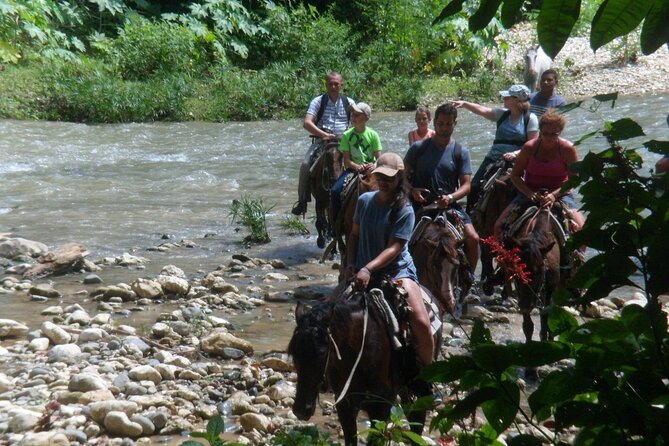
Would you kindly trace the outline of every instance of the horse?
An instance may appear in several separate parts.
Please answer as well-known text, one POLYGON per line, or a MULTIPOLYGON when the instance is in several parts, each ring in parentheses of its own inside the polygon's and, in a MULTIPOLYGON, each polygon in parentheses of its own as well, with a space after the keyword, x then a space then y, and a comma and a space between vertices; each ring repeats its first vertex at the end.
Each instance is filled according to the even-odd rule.
POLYGON ((357 174, 352 176, 350 181, 345 185, 341 202, 341 208, 333 223, 335 237, 334 238, 324 252, 323 259, 338 248, 341 254, 341 273, 346 266, 346 245, 347 241, 353 226, 353 218, 359 196, 367 192, 377 190, 377 185, 373 175, 365 175, 357 174))
MULTIPOLYGON (((530 313, 534 307, 542 309, 550 304, 554 291, 564 283, 564 278, 561 274, 560 261, 560 250, 565 248, 557 227, 560 224, 551 213, 551 209, 531 207, 535 211, 523 214, 528 217, 520 222, 519 228, 513 232, 519 234, 505 239, 505 244, 519 249, 519 255, 521 262, 528 266, 529 279, 527 283, 518 277, 514 277, 514 285, 517 295, 519 307, 523 317, 522 327, 527 342, 531 341, 534 330, 534 325, 530 313)), ((544 341, 548 339, 549 333, 546 314, 541 311, 540 320, 540 340, 544 341)))
POLYGON ((549 69, 552 61, 550 57, 545 53, 540 45, 536 45, 528 48, 525 55, 524 78, 524 82, 528 89, 532 92, 539 90, 541 79, 543 72, 549 69))
POLYGON ((324 143, 322 147, 316 150, 315 154, 316 158, 310 170, 310 190, 315 202, 317 237, 317 246, 324 249, 326 239, 332 228, 332 219, 329 214, 330 194, 330 189, 339 177, 342 171, 342 162, 340 154, 338 150, 339 145, 339 141, 330 141, 324 143))
MULTIPOLYGON (((405 401, 413 396, 430 396, 430 388, 425 382, 415 379, 418 371, 415 351, 410 344, 396 350, 396 343, 391 336, 381 308, 372 302, 374 298, 399 294, 396 288, 387 281, 383 281, 382 291, 356 292, 349 298, 319 304, 309 309, 299 303, 295 312, 297 325, 288 347, 288 352, 292 357, 297 373, 297 389, 292 411, 300 420, 308 420, 314 414, 320 388, 325 382, 334 391, 338 418, 342 427, 346 446, 356 445, 357 425, 357 415, 361 409, 367 412, 370 419, 388 420, 392 406, 398 395, 405 401)), ((414 411, 407 416, 413 423, 412 431, 421 434, 425 420, 425 411, 414 411)), ((408 326, 408 316, 398 318, 400 328, 408 326)), ((440 336, 435 340, 435 358, 440 346, 440 336)))
POLYGON ((452 314, 455 309, 456 294, 459 294, 457 301, 461 303, 472 285, 469 281, 469 275, 467 270, 468 262, 463 250, 464 239, 461 231, 456 226, 449 222, 447 217, 443 214, 433 219, 427 216, 423 216, 416 226, 409 243, 409 249, 414 260, 420 284, 426 287, 439 301, 442 310, 452 314))
MULTIPOLYGON (((494 224, 503 211, 511 202, 516 192, 510 178, 510 172, 511 162, 502 160, 490 166, 485 176, 486 180, 481 189, 481 195, 474 206, 470 214, 475 228, 481 239, 494 235, 494 224)), ((495 284, 502 282, 494 275, 493 258, 487 245, 481 242, 480 247, 481 274, 482 290, 487 295, 491 295, 495 284)))

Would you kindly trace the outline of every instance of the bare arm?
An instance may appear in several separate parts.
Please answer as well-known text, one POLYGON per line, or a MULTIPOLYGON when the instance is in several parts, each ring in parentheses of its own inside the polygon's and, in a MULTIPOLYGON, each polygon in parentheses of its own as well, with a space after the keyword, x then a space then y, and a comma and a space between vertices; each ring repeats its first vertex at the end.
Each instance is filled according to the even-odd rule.
POLYGON ((303 128, 313 135, 327 140, 334 138, 335 136, 322 130, 317 126, 315 120, 315 116, 311 115, 312 114, 307 113, 303 122, 303 128))
POLYGON ((513 184, 519 192, 532 199, 534 192, 528 187, 523 178, 528 162, 534 148, 532 142, 528 142, 523 146, 514 163, 511 174, 511 180, 513 184))
POLYGON ((465 197, 470 193, 471 189, 471 175, 460 175, 459 180, 459 186, 457 190, 450 194, 446 195, 441 195, 438 199, 438 207, 445 208, 461 199, 465 197), (448 197, 450 195, 452 199, 448 197))
POLYGON ((464 108, 476 114, 484 117, 489 120, 495 121, 495 114, 494 109, 478 104, 466 101, 460 100, 458 101, 454 101, 453 104, 456 108, 464 108))
POLYGON ((373 272, 381 269, 392 261, 401 252, 407 241, 393 237, 392 236, 385 249, 356 273, 355 278, 355 288, 358 289, 364 290, 368 287, 371 275, 373 272))

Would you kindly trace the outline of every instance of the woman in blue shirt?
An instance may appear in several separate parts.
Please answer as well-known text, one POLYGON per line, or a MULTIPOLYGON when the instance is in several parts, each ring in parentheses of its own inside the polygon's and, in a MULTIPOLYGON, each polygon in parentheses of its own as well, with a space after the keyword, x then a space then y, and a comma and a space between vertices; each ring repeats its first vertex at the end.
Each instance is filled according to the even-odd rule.
POLYGON ((403 160, 398 154, 386 153, 380 156, 372 173, 376 180, 379 190, 361 195, 357 204, 347 250, 348 264, 344 272, 346 279, 353 279, 355 289, 366 290, 372 275, 385 274, 397 280, 407 292, 408 302, 412 309, 410 325, 415 341, 418 358, 424 365, 432 362, 434 351, 434 345, 429 317, 425 308, 417 281, 414 263, 407 246, 414 226, 415 216, 408 197, 408 183, 405 178, 403 160))

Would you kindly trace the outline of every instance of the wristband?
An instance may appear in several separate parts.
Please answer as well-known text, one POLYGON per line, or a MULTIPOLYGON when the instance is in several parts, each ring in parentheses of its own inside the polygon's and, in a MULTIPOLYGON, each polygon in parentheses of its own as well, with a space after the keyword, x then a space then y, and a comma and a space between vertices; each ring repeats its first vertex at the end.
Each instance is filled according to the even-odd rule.
POLYGON ((449 199, 449 203, 454 201, 454 198, 452 194, 448 194, 447 197, 449 199))
POLYGON ((371 271, 365 266, 360 269, 361 272, 364 271, 369 275, 371 276, 371 271))

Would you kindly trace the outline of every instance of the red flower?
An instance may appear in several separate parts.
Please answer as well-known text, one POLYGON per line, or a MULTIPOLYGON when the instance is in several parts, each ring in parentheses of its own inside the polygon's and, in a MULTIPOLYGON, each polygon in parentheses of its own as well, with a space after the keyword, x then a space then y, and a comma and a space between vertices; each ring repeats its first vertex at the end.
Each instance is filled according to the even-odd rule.
POLYGON ((493 235, 481 240, 489 247, 492 254, 496 256, 496 261, 499 266, 503 268, 507 275, 506 280, 510 282, 517 277, 522 283, 526 284, 531 281, 530 272, 526 270, 527 266, 521 259, 518 254, 520 252, 519 248, 515 247, 510 250, 505 249, 501 242, 497 240, 493 235))

